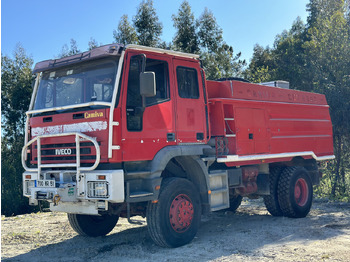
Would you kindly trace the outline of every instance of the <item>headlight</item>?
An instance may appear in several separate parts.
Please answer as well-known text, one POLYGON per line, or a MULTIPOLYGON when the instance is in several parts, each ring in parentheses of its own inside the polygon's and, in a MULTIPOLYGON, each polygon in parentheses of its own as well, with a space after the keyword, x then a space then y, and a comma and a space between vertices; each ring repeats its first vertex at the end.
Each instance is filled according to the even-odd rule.
POLYGON ((108 196, 108 183, 106 182, 101 182, 89 181, 91 182, 87 182, 88 194, 87 194, 89 198, 107 198, 108 196))

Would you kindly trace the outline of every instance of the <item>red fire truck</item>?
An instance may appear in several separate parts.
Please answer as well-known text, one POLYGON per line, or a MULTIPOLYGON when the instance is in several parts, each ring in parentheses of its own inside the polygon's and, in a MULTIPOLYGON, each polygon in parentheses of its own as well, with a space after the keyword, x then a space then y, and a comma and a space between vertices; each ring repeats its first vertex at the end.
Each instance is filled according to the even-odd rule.
POLYGON ((135 45, 107 45, 77 55, 37 63, 33 71, 37 76, 29 110, 27 114, 25 145, 22 152, 22 163, 25 169, 23 176, 23 192, 33 206, 41 200, 49 201, 51 211, 66 212, 72 228, 80 234, 87 236, 99 236, 108 234, 115 226, 119 217, 125 217, 133 224, 132 216, 140 215, 146 217, 150 236, 159 246, 176 247, 189 243, 195 236, 203 213, 225 209, 233 211, 238 208, 243 197, 263 197, 268 211, 274 216, 305 217, 311 208, 314 185, 319 183, 318 161, 333 159, 332 125, 326 100, 324 95, 255 84, 235 79, 208 81, 197 55, 135 45))

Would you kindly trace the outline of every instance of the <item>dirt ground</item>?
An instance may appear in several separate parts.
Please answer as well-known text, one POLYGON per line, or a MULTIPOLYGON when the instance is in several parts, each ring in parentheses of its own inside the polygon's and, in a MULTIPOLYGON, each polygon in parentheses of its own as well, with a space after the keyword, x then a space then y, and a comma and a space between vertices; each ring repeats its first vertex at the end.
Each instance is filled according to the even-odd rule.
POLYGON ((350 261, 350 203, 329 203, 322 201, 314 202, 312 210, 306 218, 294 219, 279 217, 274 217, 268 214, 261 200, 245 201, 236 213, 221 211, 203 217, 199 232, 193 241, 186 246, 174 249, 160 248, 154 244, 148 234, 145 219, 139 217, 135 218, 142 221, 142 225, 130 225, 126 219, 120 219, 114 230, 107 237, 89 238, 78 236, 69 226, 66 214, 62 213, 41 213, 24 215, 13 217, 2 217, 1 226, 1 261, 8 261, 152 261, 298 261, 350 261))

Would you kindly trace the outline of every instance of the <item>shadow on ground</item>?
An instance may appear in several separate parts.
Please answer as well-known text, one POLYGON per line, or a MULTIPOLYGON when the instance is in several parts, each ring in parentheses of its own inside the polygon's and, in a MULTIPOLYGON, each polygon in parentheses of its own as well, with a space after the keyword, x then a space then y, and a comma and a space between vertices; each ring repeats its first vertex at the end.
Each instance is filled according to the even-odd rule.
POLYGON ((293 219, 282 217, 274 217, 268 214, 266 210, 260 203, 256 204, 246 203, 238 209, 236 213, 221 211, 203 217, 200 229, 194 240, 186 246, 174 249, 160 248, 154 244, 148 234, 146 225, 124 230, 117 233, 113 233, 105 237, 89 238, 77 236, 62 242, 41 247, 22 255, 2 260, 6 261, 124 261, 206 261, 234 255, 244 260, 260 260, 261 250, 270 246, 277 248, 292 243, 309 243, 315 241, 323 241, 335 237, 340 234, 346 234, 350 228, 349 216, 338 215, 342 208, 349 210, 350 205, 325 209, 320 205, 313 208, 312 212, 305 218, 293 219))

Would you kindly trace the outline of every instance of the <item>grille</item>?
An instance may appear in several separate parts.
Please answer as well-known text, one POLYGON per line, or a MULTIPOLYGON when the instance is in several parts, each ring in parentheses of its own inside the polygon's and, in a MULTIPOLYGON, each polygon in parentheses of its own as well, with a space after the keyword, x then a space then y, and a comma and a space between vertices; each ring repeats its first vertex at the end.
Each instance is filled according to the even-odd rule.
MULTIPOLYGON (((76 161, 76 155, 77 151, 75 143, 56 143, 52 144, 41 144, 41 161, 43 162, 48 161, 52 162, 53 161, 76 161)), ((94 148, 94 144, 90 142, 80 142, 80 160, 96 160, 96 155, 91 155, 94 151, 91 149, 94 148)), ((37 161, 37 151, 33 159, 35 161, 37 161)), ((35 145, 34 148, 37 149, 37 145, 35 145)), ((99 146, 102 143, 98 142, 99 146)))

